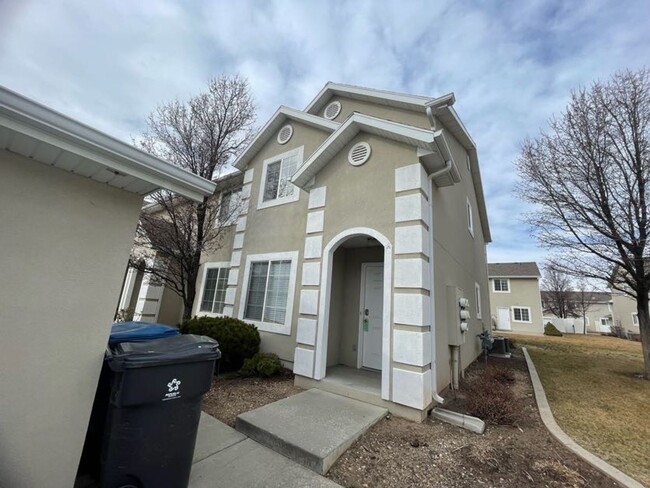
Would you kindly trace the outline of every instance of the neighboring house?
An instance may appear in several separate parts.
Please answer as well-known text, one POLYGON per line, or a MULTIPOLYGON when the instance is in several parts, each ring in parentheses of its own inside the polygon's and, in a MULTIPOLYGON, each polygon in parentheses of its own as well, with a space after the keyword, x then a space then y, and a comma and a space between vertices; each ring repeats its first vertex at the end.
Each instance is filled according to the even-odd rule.
POLYGON ((0 250, 0 275, 3 279, 0 295, 0 440, 0 486, 16 488, 49 487, 70 487, 74 484, 121 281, 145 194, 164 188, 190 199, 200 200, 214 191, 213 184, 0 86, 0 250))
POLYGON ((454 95, 431 98, 328 83, 304 111, 280 107, 233 165, 242 173, 242 214, 232 228, 232 240, 212 255, 203 256, 193 314, 237 317, 259 327, 262 350, 276 353, 295 372, 297 385, 328 389, 388 407, 399 415, 420 420, 459 369, 453 367, 461 357, 464 368, 481 352, 477 334, 489 327, 489 300, 485 245, 491 241, 475 144, 453 108, 454 95), (461 332, 459 298, 469 298, 468 332, 461 332))
POLYGON ((533 333, 543 333, 543 320, 539 282, 541 274, 536 262, 512 262, 510 263, 488 263, 488 271, 490 290, 491 316, 494 327, 498 330, 533 333))
MULTIPOLYGON (((588 333, 610 333, 613 322, 613 305, 611 293, 594 291, 595 292, 585 292, 587 295, 585 299, 588 306, 585 316, 585 320, 588 333)), ((558 328, 564 332, 573 333, 584 333, 582 312, 580 302, 581 301, 580 292, 576 291, 567 291, 568 308, 571 312, 570 317, 567 317, 562 320, 551 312, 548 302, 552 299, 548 291, 541 291, 542 304, 544 316, 544 323, 550 321, 555 324, 558 328), (559 325, 564 326, 563 331, 559 325)))
POLYGON ((638 320, 636 300, 625 294, 618 291, 612 292, 613 312, 613 325, 622 327, 628 335, 633 335, 640 334, 639 322, 638 320))

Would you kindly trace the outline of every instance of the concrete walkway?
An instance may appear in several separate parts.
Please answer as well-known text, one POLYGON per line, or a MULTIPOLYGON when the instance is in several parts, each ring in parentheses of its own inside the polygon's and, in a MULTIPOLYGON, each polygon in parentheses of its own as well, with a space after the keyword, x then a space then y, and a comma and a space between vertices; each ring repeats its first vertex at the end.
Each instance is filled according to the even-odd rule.
POLYGON ((258 442, 320 474, 325 474, 338 458, 364 433, 373 425, 387 414, 387 409, 316 389, 312 389, 242 414, 236 419, 236 429, 258 442))
POLYGON ((279 488, 283 487, 292 488, 335 488, 339 485, 313 472, 252 440, 209 415, 202 413, 197 437, 189 488, 262 488, 279 488))
POLYGON ((607 476, 627 488, 644 488, 643 485, 624 473, 582 447, 578 444, 561 429, 555 420, 548 402, 541 382, 533 362, 528 353, 526 348, 522 347, 529 371, 539 411, 543 422, 551 434, 560 442, 570 450, 607 476))

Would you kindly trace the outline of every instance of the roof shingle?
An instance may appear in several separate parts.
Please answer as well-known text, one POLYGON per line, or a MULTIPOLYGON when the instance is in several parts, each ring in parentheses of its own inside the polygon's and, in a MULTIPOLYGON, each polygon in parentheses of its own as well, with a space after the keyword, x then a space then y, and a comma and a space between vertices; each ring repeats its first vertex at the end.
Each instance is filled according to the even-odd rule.
POLYGON ((537 265, 536 262, 513 262, 509 263, 488 263, 488 277, 540 277, 541 274, 537 265))

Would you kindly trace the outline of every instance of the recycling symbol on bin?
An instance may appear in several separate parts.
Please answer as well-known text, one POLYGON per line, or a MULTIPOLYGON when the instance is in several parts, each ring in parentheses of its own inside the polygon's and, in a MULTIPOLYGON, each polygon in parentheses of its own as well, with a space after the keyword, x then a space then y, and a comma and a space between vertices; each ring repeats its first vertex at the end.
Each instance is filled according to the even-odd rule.
POLYGON ((170 393, 176 391, 178 391, 181 383, 181 381, 175 378, 172 381, 167 384, 168 389, 170 393))

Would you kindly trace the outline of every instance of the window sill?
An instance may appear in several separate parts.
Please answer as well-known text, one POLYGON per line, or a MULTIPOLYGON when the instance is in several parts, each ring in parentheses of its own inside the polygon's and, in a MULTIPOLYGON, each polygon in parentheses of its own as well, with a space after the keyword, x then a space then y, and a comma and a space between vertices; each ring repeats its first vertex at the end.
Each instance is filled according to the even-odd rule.
POLYGON ((510 291, 499 291, 493 290, 493 293, 497 293, 506 294, 510 293, 510 291))
POLYGON ((256 209, 262 209, 282 205, 295 202, 299 200, 299 191, 300 190, 296 189, 296 193, 290 197, 284 197, 284 198, 265 201, 259 201, 256 209))
POLYGON ((215 318, 224 317, 230 317, 222 313, 218 313, 203 311, 198 311, 196 315, 199 317, 211 317, 215 318))
POLYGON ((289 336, 291 333, 291 324, 283 324, 271 323, 259 321, 249 319, 245 318, 240 319, 247 323, 250 323, 256 326, 259 331, 261 331, 289 336))

